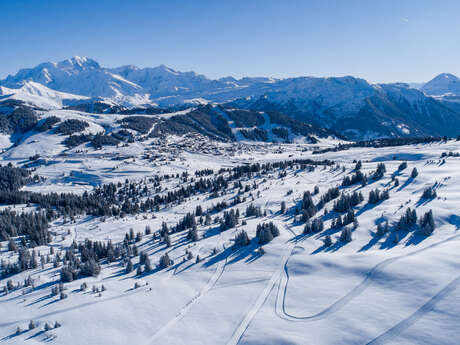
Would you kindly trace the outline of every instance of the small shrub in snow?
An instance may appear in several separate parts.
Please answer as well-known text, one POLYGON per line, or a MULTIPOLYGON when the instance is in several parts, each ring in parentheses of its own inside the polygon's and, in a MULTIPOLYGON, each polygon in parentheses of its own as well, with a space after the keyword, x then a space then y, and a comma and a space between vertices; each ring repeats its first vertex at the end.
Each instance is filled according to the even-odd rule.
POLYGON ((411 178, 416 178, 418 176, 418 172, 416 168, 414 167, 411 173, 411 178))
POLYGON ((131 260, 129 259, 126 266, 125 272, 128 273, 132 272, 133 270, 133 264, 131 260))
POLYGON ((320 218, 316 218, 311 222, 307 222, 305 225, 304 230, 304 234, 317 233, 323 231, 324 227, 324 223, 323 222, 320 218))
POLYGON ((352 240, 352 232, 350 228, 346 227, 342 230, 340 237, 340 241, 345 242, 351 242, 352 240))
POLYGON ((252 216, 256 217, 260 217, 262 216, 262 212, 260 208, 255 206, 251 203, 251 204, 247 206, 246 211, 246 217, 252 217, 252 216))
POLYGON ((429 187, 425 189, 422 195, 422 199, 433 199, 437 197, 437 194, 435 189, 431 187, 429 187))
POLYGON ((382 236, 386 233, 387 233, 389 228, 387 220, 385 223, 380 223, 377 225, 377 229, 376 234, 378 236, 382 236))
POLYGON ((136 275, 140 276, 140 274, 141 276, 143 272, 142 267, 140 264, 137 268, 136 273, 136 275))
POLYGON ((283 214, 286 212, 286 204, 284 200, 283 202, 282 200, 281 205, 280 213, 283 214))
POLYGON ((432 234, 435 228, 434 220, 432 210, 431 210, 427 212, 420 218, 419 222, 420 228, 422 232, 425 236, 428 236, 432 234))
POLYGON ((365 175, 359 170, 357 170, 351 177, 346 175, 342 181, 342 186, 350 186, 359 182, 361 182, 361 183, 367 179, 366 175, 365 175))
POLYGON ((149 272, 152 271, 153 268, 151 264, 150 258, 146 257, 144 264, 145 264, 145 272, 149 272))
POLYGON ((235 245, 238 246, 247 246, 250 242, 249 237, 244 229, 241 232, 235 235, 235 245))
POLYGON ((371 190, 369 193, 369 197, 368 202, 371 204, 375 204, 383 200, 385 200, 389 199, 389 194, 388 190, 384 190, 382 193, 379 189, 374 189, 376 190, 371 190))
POLYGON ((162 269, 163 269, 172 265, 172 261, 169 257, 168 253, 166 253, 160 257, 159 263, 159 267, 162 269))
POLYGON ((165 234, 163 235, 165 236, 163 236, 166 247, 170 247, 171 246, 171 242, 170 237, 167 233, 165 234))
POLYGON ((279 230, 274 223, 270 222, 268 223, 262 223, 257 225, 257 229, 256 234, 259 240, 259 244, 264 244, 268 243, 275 237, 279 236, 279 230))
POLYGON ((28 326, 29 330, 30 330, 34 329, 36 326, 35 322, 32 320, 31 319, 28 326))
POLYGON ((330 247, 332 244, 332 239, 330 235, 328 235, 324 238, 323 242, 325 247, 330 247))
POLYGON ((357 205, 363 201, 364 199, 362 193, 355 192, 350 195, 348 194, 342 194, 342 195, 339 199, 335 201, 333 207, 333 211, 341 213, 349 211, 352 207, 357 205))
POLYGON ((402 171, 407 168, 407 162, 402 162, 398 167, 398 171, 402 171))
POLYGON ((372 177, 376 180, 377 180, 383 177, 384 173, 386 172, 386 168, 384 164, 383 163, 379 163, 376 170, 373 174, 372 177))
POLYGON ((398 229, 403 229, 405 230, 415 225, 417 221, 417 218, 416 211, 409 208, 407 208, 405 213, 400 218, 397 224, 398 229))
POLYGON ((194 242, 198 241, 199 237, 198 238, 197 227, 195 226, 193 226, 189 231, 187 235, 187 239, 193 242, 194 242))

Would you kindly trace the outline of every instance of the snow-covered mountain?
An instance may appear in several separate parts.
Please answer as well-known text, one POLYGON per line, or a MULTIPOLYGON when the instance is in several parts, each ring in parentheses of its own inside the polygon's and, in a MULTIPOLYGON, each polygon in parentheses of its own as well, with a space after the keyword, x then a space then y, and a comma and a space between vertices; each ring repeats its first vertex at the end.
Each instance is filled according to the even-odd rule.
POLYGON ((163 65, 153 68, 139 68, 131 65, 114 68, 104 68, 92 59, 77 56, 57 63, 53 62, 43 63, 33 68, 23 69, 13 76, 9 76, 0 82, 0 85, 11 88, 18 88, 26 81, 33 81, 58 91, 90 97, 108 98, 121 104, 130 106, 153 105, 169 106, 185 102, 221 102, 254 94, 256 90, 250 88, 256 85, 256 89, 261 89, 274 81, 269 78, 245 78, 238 80, 230 77, 217 80, 209 79, 194 72, 179 72, 163 65))
POLYGON ((434 78, 430 81, 425 84, 421 89, 421 90, 430 95, 436 96, 449 95, 455 95, 460 96, 460 79, 452 74, 446 73, 442 73, 434 78))
POLYGON ((424 135, 457 135, 460 130, 460 113, 458 105, 460 90, 460 80, 453 75, 442 74, 426 84, 419 91, 408 84, 371 84, 365 80, 351 76, 323 78, 311 77, 301 77, 281 79, 263 78, 247 78, 237 79, 229 77, 214 80, 193 72, 179 72, 163 65, 153 68, 140 68, 130 65, 114 68, 105 68, 92 59, 75 57, 58 63, 47 62, 30 69, 23 69, 13 76, 9 76, 0 83, 5 88, 3 93, 20 94, 19 98, 31 100, 39 94, 42 98, 37 101, 37 106, 51 108, 71 105, 68 100, 79 100, 78 109, 94 112, 98 109, 108 109, 119 111, 126 108, 176 107, 186 104, 230 103, 232 107, 262 111, 277 111, 309 124, 338 131, 352 139, 424 135), (35 89, 43 90, 36 93, 35 89))
POLYGON ((456 136, 460 129, 460 113, 418 90, 414 89, 403 83, 370 85, 366 81, 350 77, 344 78, 319 78, 315 80, 307 78, 308 82, 290 92, 280 91, 269 92, 260 97, 253 97, 237 100, 231 103, 235 107, 260 111, 278 111, 305 122, 337 131, 352 139, 368 139, 378 137, 418 136, 433 135, 445 135, 456 136))
POLYGON ((109 98, 121 103, 130 104, 139 104, 148 103, 148 98, 145 98, 145 93, 141 87, 106 69, 101 67, 97 62, 91 59, 77 56, 57 63, 51 62, 43 63, 33 68, 20 70, 15 76, 9 76, 4 80, 0 82, 0 85, 11 88, 17 88, 22 86, 25 81, 32 81, 43 85, 54 90, 83 96, 109 98))

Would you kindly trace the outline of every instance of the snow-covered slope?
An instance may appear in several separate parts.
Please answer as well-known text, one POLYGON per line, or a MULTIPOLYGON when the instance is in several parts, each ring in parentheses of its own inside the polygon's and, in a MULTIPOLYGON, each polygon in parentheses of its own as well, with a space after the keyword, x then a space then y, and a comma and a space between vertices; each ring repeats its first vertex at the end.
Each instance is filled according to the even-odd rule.
POLYGON ((26 81, 18 88, 11 89, 6 87, 0 86, 0 102, 11 100, 17 100, 22 102, 29 106, 42 108, 43 109, 58 109, 66 106, 77 105, 77 104, 87 102, 90 98, 88 97, 65 93, 53 90, 39 83, 31 81, 26 81))
MULTIPOLYGON (((383 148, 358 148, 312 156, 308 145, 258 145, 216 155, 173 150, 187 137, 153 144, 147 141, 128 148, 84 152, 83 148, 50 158, 49 164, 39 165, 35 173, 48 179, 29 184, 24 189, 36 192, 91 192, 98 184, 114 182, 112 187, 124 202, 142 202, 182 190, 194 190, 192 195, 160 205, 157 209, 118 216, 94 216, 84 215, 60 216, 50 221, 51 242, 28 250, 39 264, 0 279, 2 289, 11 280, 14 288, 0 294, 0 337, 7 344, 39 343, 66 344, 212 345, 261 344, 345 344, 458 345, 460 308, 459 227, 458 207, 460 188, 460 158, 453 156, 440 157, 445 152, 460 152, 460 142, 454 141, 383 148), (303 192, 320 188, 312 197, 316 205, 329 188, 340 185, 344 177, 355 174, 355 158, 363 159, 361 171, 370 177, 380 163, 385 163, 386 171, 380 179, 340 187, 340 193, 363 193, 365 200, 352 207, 357 220, 352 229, 351 241, 341 239, 342 227, 331 227, 334 218, 345 213, 333 211, 334 200, 327 201, 311 218, 324 221, 324 229, 314 233, 303 233, 304 223, 296 210, 302 207, 303 192), (68 262, 64 252, 71 248, 79 256, 73 242, 83 246, 88 240, 129 246, 130 251, 114 261, 100 258, 101 271, 93 276, 82 276, 63 284, 63 299, 51 289, 59 288, 60 271, 68 262), (431 236, 422 235, 418 226, 398 228, 397 222, 410 206, 419 216, 433 210, 435 229, 431 236), (210 223, 200 222, 200 216, 194 217, 199 238, 193 242, 188 235, 189 229, 174 232, 173 228, 186 214, 196 212, 198 206, 213 219, 210 223), (256 235, 258 223, 274 222, 281 233, 270 242, 261 246, 256 235), (319 160, 327 159, 336 163, 313 167, 301 163, 257 170, 255 165, 311 158, 319 160), (222 230, 216 220, 232 209, 239 211, 238 223, 230 229, 222 230), (376 189, 388 190, 389 198, 374 204, 368 202, 368 194, 376 189), (200 190, 191 188, 194 182, 217 178, 221 183, 200 190), (139 255, 134 254, 134 247, 151 261, 152 270, 136 273, 138 267, 145 268, 139 255), (252 241, 246 246, 235 246, 235 236, 244 230, 252 241), (157 235, 165 222, 169 230, 170 247, 157 235), (244 214, 251 203, 265 211, 258 217, 244 214), (174 262, 166 268, 156 267, 166 252, 174 262), (437 191, 437 197, 423 199, 421 194, 428 186, 437 191), (213 169, 205 178, 190 178, 203 169, 213 169), (377 226, 388 221, 389 231, 377 235, 377 226), (138 239, 124 240, 130 230, 141 234, 138 239), (226 201, 226 208, 212 210, 215 205, 226 201), (228 184, 222 182, 231 175, 235 178, 228 184), (412 168, 418 169, 418 176, 411 177, 412 168), (323 240, 331 236, 331 245, 327 246, 323 240), (132 262, 134 271, 127 270, 128 261, 132 262), (407 168, 397 168, 406 160, 407 168), (279 211, 285 202, 286 212, 279 211), (33 284, 24 287, 25 280, 33 284), (36 327, 29 327, 31 319, 36 327), (148 227, 154 234, 145 232, 148 227)), ((0 241, 0 257, 5 265, 17 263, 18 253, 8 249, 8 240, 0 241)), ((34 212, 35 205, 15 204, 14 212, 34 212)), ((24 164, 24 159, 3 157, 5 163, 24 164)), ((69 111, 56 111, 54 115, 74 117, 69 111)), ((20 246, 21 238, 14 235, 13 240, 20 246)), ((94 115, 94 121, 101 121, 102 115, 94 115)))

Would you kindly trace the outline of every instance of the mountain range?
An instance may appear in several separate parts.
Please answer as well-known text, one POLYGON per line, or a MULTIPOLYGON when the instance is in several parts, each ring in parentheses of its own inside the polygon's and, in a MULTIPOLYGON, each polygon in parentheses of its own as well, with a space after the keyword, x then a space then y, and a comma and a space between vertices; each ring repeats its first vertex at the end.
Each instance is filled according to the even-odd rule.
POLYGON ((105 68, 92 59, 77 56, 60 62, 45 62, 33 68, 22 69, 0 81, 0 109, 13 100, 45 110, 72 107, 92 112, 118 112, 133 109, 149 113, 145 109, 198 106, 210 103, 223 105, 230 108, 264 112, 279 112, 304 123, 337 132, 351 139, 363 139, 379 137, 442 135, 457 136, 460 132, 460 80, 452 74, 442 74, 416 88, 404 83, 372 84, 363 79, 348 76, 324 78, 312 77, 302 77, 279 79, 265 77, 236 79, 232 77, 210 79, 194 72, 179 72, 163 65, 152 68, 141 68, 131 65, 114 68, 105 68))

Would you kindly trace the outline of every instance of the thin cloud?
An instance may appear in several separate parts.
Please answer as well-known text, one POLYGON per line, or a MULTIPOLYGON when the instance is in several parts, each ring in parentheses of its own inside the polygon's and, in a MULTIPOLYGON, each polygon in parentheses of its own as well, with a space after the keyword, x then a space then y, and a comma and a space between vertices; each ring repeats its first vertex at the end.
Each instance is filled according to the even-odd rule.
POLYGON ((409 21, 409 19, 405 17, 402 17, 400 18, 403 23, 408 23, 409 21))

